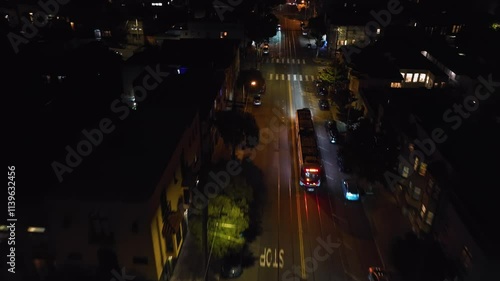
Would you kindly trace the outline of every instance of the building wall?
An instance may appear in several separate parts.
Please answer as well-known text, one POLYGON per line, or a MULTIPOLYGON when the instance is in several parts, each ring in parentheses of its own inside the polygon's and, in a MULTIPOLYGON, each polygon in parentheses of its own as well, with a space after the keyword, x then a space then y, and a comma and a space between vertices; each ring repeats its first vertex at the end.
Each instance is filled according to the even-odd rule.
MULTIPOLYGON (((453 186, 443 189, 437 184, 444 179, 435 178, 427 168, 434 163, 441 160, 449 174, 451 170, 449 165, 438 150, 431 155, 427 155, 419 148, 414 139, 405 136, 402 144, 398 171, 402 179, 399 183, 399 188, 395 191, 407 212, 409 219, 417 233, 433 235, 439 242, 448 258, 460 268, 460 277, 456 280, 471 281, 493 280, 491 273, 499 266, 498 261, 489 260, 479 246, 464 222, 457 210, 458 201, 451 199, 454 194, 449 191, 453 186), (423 175, 422 167, 423 163, 427 164, 423 175)), ((421 127, 417 125, 417 140, 425 140, 427 136, 421 127)))
POLYGON ((451 201, 446 198, 442 203, 439 210, 439 215, 436 221, 435 234, 447 256, 451 258, 458 266, 461 271, 461 280, 466 281, 479 281, 494 280, 492 273, 498 270, 499 263, 497 259, 496 263, 488 260, 484 253, 477 244, 460 217, 451 201))
POLYGON ((47 234, 49 238, 49 248, 55 259, 56 267, 60 268, 66 265, 76 265, 93 272, 99 267, 98 251, 102 248, 109 249, 116 254, 119 266, 124 267, 127 273, 134 272, 136 276, 155 281, 153 258, 153 249, 150 242, 148 226, 145 222, 147 218, 144 204, 127 204, 109 201, 63 200, 52 199, 47 202, 49 220, 47 230, 47 234), (104 237, 113 236, 113 242, 107 243, 102 240, 90 241, 91 233, 104 237), (134 263, 134 258, 143 258, 147 259, 147 264, 134 263))
POLYGON ((171 202, 172 212, 183 212, 184 187, 182 186, 181 167, 181 162, 194 170, 199 167, 200 149, 199 119, 197 115, 191 117, 191 124, 187 127, 150 200, 142 203, 129 203, 106 200, 101 201, 81 199, 62 199, 52 198, 46 202, 48 222, 47 231, 50 252, 54 255, 57 265, 61 267, 66 264, 75 264, 92 271, 96 270, 99 264, 97 252, 104 244, 115 253, 120 267, 125 267, 127 274, 150 280, 158 280, 166 267, 170 265, 169 260, 175 259, 179 253, 185 233, 182 230, 182 222, 179 226, 181 233, 180 244, 172 241, 175 246, 172 252, 167 251, 167 238, 163 235, 164 223, 160 196, 165 195, 165 201, 171 202), (105 238, 110 235, 114 238, 112 243, 107 243, 102 240, 93 242, 89 240, 89 231, 93 231, 105 238))

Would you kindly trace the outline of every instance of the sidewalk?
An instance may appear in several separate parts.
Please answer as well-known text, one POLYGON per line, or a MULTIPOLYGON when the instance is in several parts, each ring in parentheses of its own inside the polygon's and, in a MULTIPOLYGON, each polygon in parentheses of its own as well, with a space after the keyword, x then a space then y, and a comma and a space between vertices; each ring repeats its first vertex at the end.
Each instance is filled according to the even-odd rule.
MULTIPOLYGON (((374 195, 366 195, 363 205, 367 216, 371 224, 372 233, 382 262, 381 266, 385 267, 388 271, 396 271, 392 257, 392 244, 395 239, 399 237, 402 237, 407 233, 412 231, 411 225, 407 216, 403 215, 401 208, 397 204, 395 196, 380 183, 373 186, 374 195)), ((360 187, 366 188, 368 184, 366 181, 360 180, 360 187)))
POLYGON ((195 239, 189 231, 187 234, 179 256, 176 262, 172 276, 171 275, 170 281, 204 281, 203 256, 201 250, 196 243, 195 239))
MULTIPOLYGON (((190 232, 188 232, 183 245, 172 275, 168 281, 205 281, 205 271, 202 250, 198 245, 197 242, 190 232)), ((208 271, 206 280, 211 281, 217 281, 220 279, 218 271, 214 272, 217 267, 216 261, 212 258, 210 261, 209 271, 208 271)))

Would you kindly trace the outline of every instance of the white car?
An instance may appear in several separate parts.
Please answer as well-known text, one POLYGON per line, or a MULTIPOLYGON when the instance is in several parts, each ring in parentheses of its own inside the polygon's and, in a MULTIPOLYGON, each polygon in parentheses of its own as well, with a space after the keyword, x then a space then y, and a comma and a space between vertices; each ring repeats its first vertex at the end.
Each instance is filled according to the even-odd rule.
POLYGON ((269 45, 264 45, 262 49, 262 51, 264 55, 268 55, 269 53, 269 45))
POLYGON ((259 95, 255 95, 253 100, 253 104, 257 106, 260 106, 261 104, 261 96, 259 95))

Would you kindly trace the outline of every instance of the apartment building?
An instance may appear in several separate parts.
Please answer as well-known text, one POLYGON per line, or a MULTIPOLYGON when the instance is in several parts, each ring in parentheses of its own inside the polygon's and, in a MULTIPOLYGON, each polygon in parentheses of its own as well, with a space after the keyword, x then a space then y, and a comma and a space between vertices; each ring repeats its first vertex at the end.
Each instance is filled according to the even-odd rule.
POLYGON ((494 279, 496 269, 499 265, 498 253, 497 232, 492 228, 495 215, 488 206, 495 201, 476 194, 478 186, 486 184, 488 176, 493 170, 478 160, 483 154, 497 151, 494 142, 499 140, 485 141, 487 132, 483 129, 494 125, 487 115, 468 120, 474 124, 464 124, 463 133, 456 133, 442 117, 452 104, 456 104, 462 100, 448 96, 414 94, 402 97, 394 93, 390 97, 390 105, 385 105, 385 113, 394 117, 399 116, 400 120, 394 122, 400 129, 400 153, 397 173, 400 178, 393 190, 413 226, 414 231, 424 237, 431 237, 440 242, 444 252, 453 265, 457 280, 490 280, 494 279), (469 153, 468 149, 474 149, 477 151, 469 153), (485 127, 477 124, 482 121, 485 127))

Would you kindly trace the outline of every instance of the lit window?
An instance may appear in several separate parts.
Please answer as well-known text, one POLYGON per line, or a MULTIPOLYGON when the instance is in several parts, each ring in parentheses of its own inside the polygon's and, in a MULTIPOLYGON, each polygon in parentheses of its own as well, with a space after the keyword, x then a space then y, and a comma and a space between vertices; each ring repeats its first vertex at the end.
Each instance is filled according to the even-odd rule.
POLYGON ((419 162, 420 164, 419 159, 418 157, 415 157, 414 164, 414 168, 413 166, 414 171, 417 171, 418 170, 419 162))
POLYGON ((427 75, 424 73, 420 73, 418 82, 423 83, 426 81, 427 75))
POLYGON ((415 73, 413 77, 413 81, 411 82, 416 83, 418 80, 419 74, 417 73, 415 73))
POLYGON ((428 84, 429 82, 429 76, 427 76, 426 79, 425 83, 428 84))
POLYGON ((161 7, 162 5, 162 3, 161 2, 157 2, 155 3, 151 3, 152 7, 153 6, 161 7))
POLYGON ((426 172, 427 164, 422 162, 420 165, 419 173, 421 176, 425 176, 426 172))
POLYGON ((405 79, 405 74, 406 73, 402 72, 400 73, 403 79, 405 79))
POLYGON ((434 215, 433 213, 429 211, 427 214, 425 221, 426 224, 431 225, 432 225, 432 223, 434 215))
POLYGON ((43 233, 45 232, 45 228, 43 227, 28 227, 27 231, 31 233, 43 233))
POLYGON ((401 83, 397 82, 391 82, 391 88, 401 88, 401 83))
POLYGON ((424 204, 422 204, 420 212, 420 217, 423 218, 424 218, 424 216, 426 212, 426 208, 424 204))
POLYGON ((410 82, 412 81, 413 75, 412 73, 407 73, 406 75, 405 82, 409 83, 410 82))
POLYGON ((402 176, 403 178, 407 178, 409 175, 409 167, 405 166, 403 168, 402 176))
POLYGON ((377 28, 376 33, 377 35, 381 33, 381 29, 379 28, 377 28))

